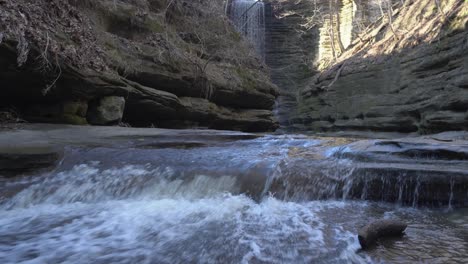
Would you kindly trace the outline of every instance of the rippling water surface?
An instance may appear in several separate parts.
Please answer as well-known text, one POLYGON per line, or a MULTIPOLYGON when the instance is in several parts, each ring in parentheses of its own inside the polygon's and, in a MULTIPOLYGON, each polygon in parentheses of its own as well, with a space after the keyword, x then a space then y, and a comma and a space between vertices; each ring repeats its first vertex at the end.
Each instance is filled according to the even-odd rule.
MULTIPOLYGON (((149 149, 89 148, 68 149, 63 162, 53 173, 0 181, 0 263, 282 263, 403 263, 414 262, 439 263, 465 263, 468 259, 468 212, 462 209, 454 210, 401 207, 397 204, 344 200, 340 197, 322 200, 278 198, 271 190, 271 178, 283 173, 284 166, 293 160, 291 150, 295 148, 312 148, 319 142, 301 137, 271 137, 224 143, 201 147, 149 149), (383 218, 392 218, 406 221, 409 225, 404 238, 382 241, 371 251, 361 252, 357 238, 357 229, 370 221, 383 218)), ((336 166, 345 165, 346 161, 334 161, 336 166)), ((337 169, 336 173, 345 175, 346 171, 337 169)), ((334 151, 331 147, 322 156, 334 151)))

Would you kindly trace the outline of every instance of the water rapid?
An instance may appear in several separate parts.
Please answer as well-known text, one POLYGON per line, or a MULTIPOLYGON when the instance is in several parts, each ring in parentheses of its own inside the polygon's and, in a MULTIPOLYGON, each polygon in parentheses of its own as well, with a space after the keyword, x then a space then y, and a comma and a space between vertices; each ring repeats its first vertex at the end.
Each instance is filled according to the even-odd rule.
MULTIPOLYGON (((462 209, 448 210, 446 206, 432 209, 401 206, 397 203, 351 200, 353 185, 349 180, 357 171, 351 159, 344 154, 350 151, 345 147, 323 144, 324 140, 300 136, 266 136, 250 139, 213 142, 200 138, 172 144, 137 143, 132 146, 99 147, 95 146, 68 147, 61 162, 54 171, 16 178, 0 178, 0 263, 377 263, 400 262, 461 263, 468 258, 468 212, 462 209), (386 241, 370 251, 360 251, 356 230, 370 221, 382 218, 399 218, 410 225, 403 239, 386 241)), ((456 190, 457 182, 448 183, 456 190)))

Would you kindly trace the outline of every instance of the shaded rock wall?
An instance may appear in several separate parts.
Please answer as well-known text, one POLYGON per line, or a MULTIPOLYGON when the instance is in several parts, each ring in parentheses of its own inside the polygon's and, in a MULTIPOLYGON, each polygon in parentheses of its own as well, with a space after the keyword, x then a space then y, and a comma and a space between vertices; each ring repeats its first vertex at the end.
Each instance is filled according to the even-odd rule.
POLYGON ((329 0, 269 0, 265 2, 266 42, 266 49, 265 62, 270 67, 272 81, 280 88, 281 94, 277 101, 277 115, 282 127, 289 128, 297 121, 291 119, 296 114, 300 91, 306 88, 323 65, 329 65, 334 58, 343 52, 339 49, 339 38, 346 49, 362 30, 379 18, 381 12, 376 4, 376 0, 361 0, 357 1, 345 0, 338 0, 332 7, 329 0), (330 16, 330 8, 334 10, 334 14, 330 16))
POLYGON ((185 1, 143 0, 57 1, 7 0, 0 2, 0 85, 2 92, 0 107, 15 107, 28 121, 73 123, 82 124, 92 120, 93 107, 105 97, 116 96, 125 99, 122 121, 133 126, 182 127, 201 127, 255 131, 273 130, 278 126, 271 112, 278 94, 277 87, 270 82, 267 72, 251 47, 234 29, 225 16, 223 2, 212 0, 185 1), (89 113, 71 114, 65 111, 67 105, 77 103, 87 105, 89 113))
POLYGON ((467 8, 463 1, 445 1, 440 8, 436 6, 434 1, 419 0, 413 2, 407 1, 405 6, 395 9, 393 20, 393 30, 389 25, 387 19, 375 24, 367 33, 353 43, 351 48, 343 54, 338 63, 317 76, 310 86, 301 91, 297 117, 293 121, 302 129, 308 129, 324 131, 335 130, 367 130, 429 133, 450 130, 468 130, 468 93, 466 82, 468 70, 468 49, 467 8))
POLYGON ((295 111, 297 104, 297 93, 309 83, 312 77, 316 72, 313 68, 313 63, 316 59, 316 55, 318 50, 318 45, 315 41, 318 37, 319 32, 318 28, 308 24, 308 17, 313 16, 313 1, 286 1, 275 0, 266 2, 265 10, 266 32, 266 47, 265 62, 270 67, 272 81, 280 88, 280 95, 277 101, 277 116, 282 126, 290 126, 290 114, 295 111))

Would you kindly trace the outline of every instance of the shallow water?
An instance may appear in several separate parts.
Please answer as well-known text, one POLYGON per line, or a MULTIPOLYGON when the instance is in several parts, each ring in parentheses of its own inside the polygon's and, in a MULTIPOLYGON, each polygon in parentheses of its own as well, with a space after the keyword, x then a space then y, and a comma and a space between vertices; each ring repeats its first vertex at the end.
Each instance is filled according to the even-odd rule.
MULTIPOLYGON (((303 160, 303 155, 297 155, 297 148, 309 149, 319 145, 319 140, 298 136, 269 136, 256 139, 229 142, 211 143, 207 146, 168 148, 69 148, 60 166, 51 173, 0 181, 0 263, 288 263, 403 263, 414 262, 437 263, 466 263, 468 259, 468 211, 463 209, 450 210, 446 208, 432 209, 404 207, 396 204, 355 200, 343 200, 343 196, 327 196, 325 200, 316 200, 302 194, 298 185, 286 195, 277 195, 272 184, 273 178, 284 176, 287 169, 303 160), (403 238, 382 241, 370 251, 362 252, 356 236, 358 228, 373 220, 383 218, 399 219, 410 224, 403 238)), ((327 159, 340 148, 327 146, 320 155, 309 166, 317 166, 321 170, 330 170, 325 174, 334 178, 349 177, 349 161, 327 159)), ((320 189, 331 185, 325 178, 320 189)))

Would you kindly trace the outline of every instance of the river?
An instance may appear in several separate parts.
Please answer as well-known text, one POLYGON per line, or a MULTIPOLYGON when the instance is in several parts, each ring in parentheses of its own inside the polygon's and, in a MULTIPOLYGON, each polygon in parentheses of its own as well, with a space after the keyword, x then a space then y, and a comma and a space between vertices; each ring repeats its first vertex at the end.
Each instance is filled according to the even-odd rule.
POLYGON ((408 263, 412 262, 435 263, 465 263, 468 259, 468 210, 447 205, 438 207, 375 199, 363 199, 348 192, 349 186, 336 184, 336 179, 355 175, 351 160, 335 154, 346 149, 335 142, 323 144, 325 140, 301 135, 270 135, 212 140, 195 135, 185 140, 183 136, 175 142, 147 141, 144 137, 134 140, 132 144, 66 146, 63 158, 54 170, 20 177, 0 178, 0 263, 408 263), (384 218, 398 219, 408 223, 404 237, 380 241, 375 248, 365 251, 361 250, 357 237, 357 229, 371 221, 384 218), (286 175, 292 178, 318 170, 325 174, 313 181, 296 180, 292 181, 280 180, 286 175))

